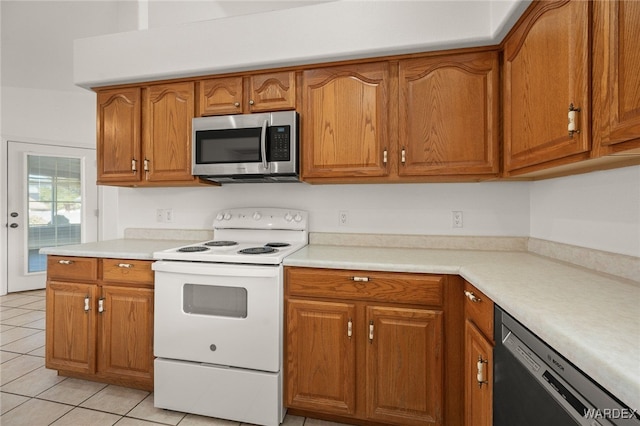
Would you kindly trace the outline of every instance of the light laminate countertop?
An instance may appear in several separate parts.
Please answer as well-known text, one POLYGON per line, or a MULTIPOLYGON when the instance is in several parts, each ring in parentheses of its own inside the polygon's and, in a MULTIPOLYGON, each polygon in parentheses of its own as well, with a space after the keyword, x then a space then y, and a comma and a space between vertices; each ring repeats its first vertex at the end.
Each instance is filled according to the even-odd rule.
POLYGON ((451 250, 405 248, 376 248, 322 245, 310 245, 286 257, 284 264, 290 266, 460 275, 475 286, 555 349, 632 409, 640 409, 640 283, 603 274, 526 252, 451 250))
POLYGON ((43 248, 39 249, 41 254, 66 256, 94 257, 132 259, 149 260, 153 260, 153 252, 195 243, 198 241, 184 240, 166 240, 144 239, 115 239, 96 242, 43 248))

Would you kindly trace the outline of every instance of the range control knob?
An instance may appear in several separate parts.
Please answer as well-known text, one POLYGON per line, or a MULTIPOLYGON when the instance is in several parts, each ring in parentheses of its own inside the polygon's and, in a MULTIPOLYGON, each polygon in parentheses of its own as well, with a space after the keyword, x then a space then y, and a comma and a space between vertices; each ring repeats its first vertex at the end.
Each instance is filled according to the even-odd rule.
POLYGON ((216 219, 218 221, 219 221, 223 220, 224 216, 225 215, 221 212, 217 214, 216 219))
POLYGON ((261 219, 262 217, 261 213, 257 211, 253 213, 253 219, 257 221, 261 219))
POLYGON ((284 217, 285 221, 287 222, 291 222, 293 219, 293 215, 292 217, 291 213, 287 212, 284 217))
POLYGON ((224 213, 223 219, 226 220, 230 220, 232 216, 231 214, 227 212, 228 213, 224 213))
POLYGON ((302 217, 301 215, 297 213, 294 217, 294 221, 297 222, 298 222, 302 221, 302 217))

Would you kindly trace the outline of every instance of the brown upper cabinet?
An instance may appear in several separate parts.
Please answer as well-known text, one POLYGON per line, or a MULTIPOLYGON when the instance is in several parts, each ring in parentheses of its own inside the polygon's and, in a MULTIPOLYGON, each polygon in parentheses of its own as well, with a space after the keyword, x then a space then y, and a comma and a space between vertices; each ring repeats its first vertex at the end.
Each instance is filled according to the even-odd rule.
POLYGON ((311 182, 341 182, 372 181, 376 182, 442 180, 472 180, 497 177, 499 170, 499 71, 498 51, 453 54, 328 68, 305 71, 303 75, 303 137, 302 179, 311 182))
POLYGON ((186 82, 182 83, 173 83, 150 86, 142 93, 145 107, 143 111, 143 136, 145 180, 149 182, 192 182, 194 179, 191 173, 191 145, 192 121, 194 114, 194 82, 186 82))
POLYGON ((497 51, 450 55, 403 60, 399 64, 399 160, 399 177, 457 175, 497 175, 499 171, 499 64, 497 51))
POLYGON ((140 175, 142 154, 141 135, 141 89, 138 87, 98 91, 97 96, 98 109, 97 126, 97 138, 98 184, 137 184, 140 180, 140 175))
POLYGON ((201 183, 191 175, 191 121, 194 116, 195 104, 194 82, 181 82, 145 86, 120 88, 98 91, 97 147, 98 151, 98 184, 126 186, 183 186, 201 183))
POLYGON ((535 1, 509 36, 504 46, 504 167, 506 176, 528 172, 531 167, 547 163, 546 167, 587 159, 591 148, 590 137, 590 72, 590 1, 535 1), (568 113, 570 108, 577 109, 577 132, 568 132, 568 113))
POLYGON ((301 125, 302 179, 311 182, 333 179, 340 181, 351 178, 374 177, 381 177, 389 175, 388 158, 390 145, 389 130, 389 84, 390 66, 388 61, 313 69, 303 72, 301 125))
POLYGON ((597 156, 619 153, 628 150, 640 150, 640 42, 640 1, 599 1, 593 3, 594 30, 593 35, 593 132, 594 149, 597 156))
POLYGON ((197 116, 234 114, 295 109, 296 93, 296 81, 295 72, 291 71, 273 73, 226 77, 205 79, 197 82, 198 102, 197 116))

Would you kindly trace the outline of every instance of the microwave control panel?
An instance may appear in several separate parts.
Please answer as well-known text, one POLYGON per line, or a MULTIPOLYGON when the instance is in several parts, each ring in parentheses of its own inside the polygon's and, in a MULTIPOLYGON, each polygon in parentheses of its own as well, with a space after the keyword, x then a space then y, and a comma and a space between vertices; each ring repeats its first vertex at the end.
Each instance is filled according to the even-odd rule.
POLYGON ((269 162, 285 161, 289 161, 291 155, 290 148, 291 140, 290 135, 291 131, 290 126, 271 126, 269 129, 269 150, 267 155, 269 162))

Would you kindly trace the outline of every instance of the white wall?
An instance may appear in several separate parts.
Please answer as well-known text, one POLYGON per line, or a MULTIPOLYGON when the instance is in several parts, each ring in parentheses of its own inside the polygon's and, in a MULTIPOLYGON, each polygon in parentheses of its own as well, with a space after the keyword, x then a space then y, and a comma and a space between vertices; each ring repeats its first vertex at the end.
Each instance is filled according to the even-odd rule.
POLYGON ((74 81, 85 88, 127 82, 146 81, 169 78, 295 65, 391 54, 493 44, 489 1, 338 1, 314 5, 163 27, 150 28, 146 31, 112 34, 76 40, 74 44, 74 81))
POLYGON ((290 207, 310 211, 310 231, 315 232, 338 232, 406 234, 519 236, 529 236, 529 183, 519 182, 483 183, 360 185, 310 185, 302 183, 252 184, 232 184, 219 187, 191 188, 119 189, 119 237, 128 228, 147 228, 210 229, 216 212, 228 207, 261 206, 290 207), (158 208, 174 210, 174 224, 157 223, 155 213, 158 208), (454 211, 463 211, 464 228, 452 229, 452 212, 454 211), (347 211, 349 215, 349 226, 338 226, 338 211, 347 211))
POLYGON ((531 237, 640 257, 640 165, 624 168, 534 182, 530 186, 531 220, 531 237))

